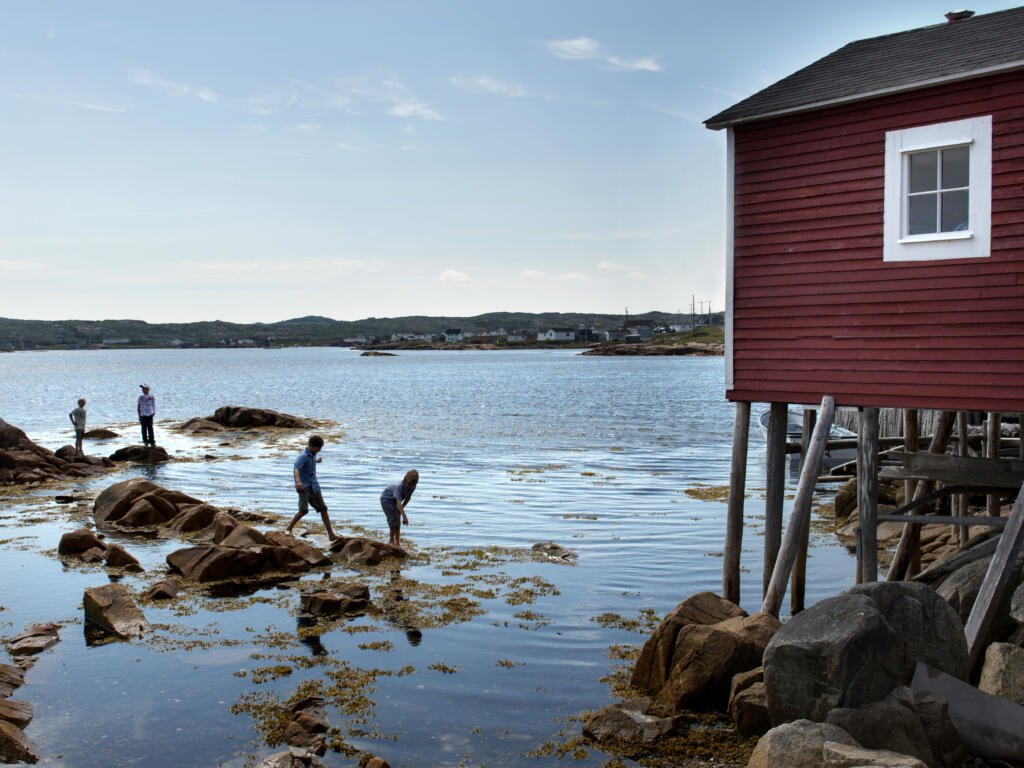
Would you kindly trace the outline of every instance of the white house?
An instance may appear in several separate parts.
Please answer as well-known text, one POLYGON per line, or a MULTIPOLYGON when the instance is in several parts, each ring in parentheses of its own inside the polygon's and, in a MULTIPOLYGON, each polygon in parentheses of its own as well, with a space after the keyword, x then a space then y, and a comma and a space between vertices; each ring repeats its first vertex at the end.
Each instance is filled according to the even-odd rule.
POLYGON ((575 340, 575 330, 570 328, 551 328, 544 332, 538 333, 538 340, 547 341, 555 341, 559 342, 575 340))

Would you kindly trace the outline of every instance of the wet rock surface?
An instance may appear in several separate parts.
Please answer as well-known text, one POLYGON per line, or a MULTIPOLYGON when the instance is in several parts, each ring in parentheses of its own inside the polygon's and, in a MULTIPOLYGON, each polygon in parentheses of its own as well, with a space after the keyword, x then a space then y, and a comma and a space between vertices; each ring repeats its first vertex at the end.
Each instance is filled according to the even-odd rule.
POLYGON ((216 431, 208 425, 213 424, 228 428, 256 428, 273 427, 291 429, 311 429, 314 425, 311 421, 292 415, 267 409, 231 405, 219 407, 211 416, 194 418, 181 425, 181 429, 188 431, 216 431))
POLYGON ((777 726, 766 733, 758 742, 747 764, 747 768, 821 768, 823 760, 823 748, 827 742, 843 744, 855 747, 861 747, 850 734, 837 726, 802 719, 777 726))
POLYGON ((70 456, 66 452, 62 456, 36 444, 20 429, 0 419, 0 485, 11 484, 34 483, 73 478, 86 478, 106 471, 114 465, 107 460, 99 457, 76 456, 72 446, 70 456))
POLYGON ((113 583, 98 587, 85 589, 83 603, 86 620, 106 632, 120 639, 128 639, 144 634, 148 629, 148 623, 127 587, 118 583, 113 583))
POLYGON ((646 702, 635 708, 627 704, 617 704, 609 705, 587 716, 583 723, 582 729, 585 736, 599 742, 612 739, 633 744, 652 744, 672 732, 678 723, 675 717, 659 717, 643 713, 646 702))
POLYGON ((179 594, 181 587, 180 583, 173 579, 164 579, 150 586, 142 595, 143 598, 149 600, 171 600, 179 594))
POLYGON ((163 463, 169 461, 171 457, 163 447, 155 446, 131 445, 119 449, 109 456, 109 460, 113 462, 130 462, 151 464, 154 463, 163 463))
POLYGON ((25 735, 21 729, 6 721, 0 720, 0 762, 9 763, 35 763, 39 761, 40 757, 35 746, 25 735))
POLYGON ((405 559, 408 554, 401 548, 387 543, 364 537, 340 537, 331 543, 330 551, 337 554, 339 560, 343 563, 350 565, 361 565, 374 566, 389 558, 405 559))
MULTIPOLYGON (((8 639, 8 651, 17 665, 23 669, 28 669, 35 664, 37 655, 59 642, 59 625, 50 622, 37 624, 32 624, 22 632, 8 639)), ((0 689, 3 685, 3 676, 0 674, 0 689)))
POLYGON ((64 556, 71 556, 80 555, 94 548, 102 551, 106 549, 106 545, 94 531, 87 529, 78 529, 62 535, 58 545, 58 554, 64 556))
POLYGON ((576 552, 552 541, 534 543, 531 549, 532 558, 565 564, 575 564, 578 556, 576 552))
POLYGON ((292 747, 287 750, 273 754, 258 764, 256 768, 323 768, 323 763, 317 759, 315 754, 305 749, 297 747, 292 747))

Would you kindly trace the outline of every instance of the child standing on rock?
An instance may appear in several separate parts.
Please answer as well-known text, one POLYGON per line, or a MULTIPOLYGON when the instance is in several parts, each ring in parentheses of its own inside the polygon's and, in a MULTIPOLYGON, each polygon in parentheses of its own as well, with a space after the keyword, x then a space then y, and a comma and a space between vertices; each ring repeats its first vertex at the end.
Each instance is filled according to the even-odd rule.
POLYGON ((408 525, 408 518, 405 510, 418 483, 419 476, 417 470, 413 469, 408 471, 402 480, 387 486, 380 496, 380 502, 387 519, 389 527, 389 544, 400 547, 400 530, 402 524, 408 525))
POLYGON ((87 415, 85 406, 86 402, 86 398, 79 398, 77 407, 68 414, 75 431, 75 453, 77 457, 83 454, 83 440, 86 424, 87 415))

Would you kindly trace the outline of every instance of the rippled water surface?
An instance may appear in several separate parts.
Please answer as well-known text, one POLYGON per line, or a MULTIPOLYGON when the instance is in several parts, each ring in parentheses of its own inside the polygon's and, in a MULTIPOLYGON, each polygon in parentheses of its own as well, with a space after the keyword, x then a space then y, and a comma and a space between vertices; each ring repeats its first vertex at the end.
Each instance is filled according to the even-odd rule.
MULTIPOLYGON (((176 459, 159 467, 130 466, 99 479, 0 498, 0 633, 10 636, 32 621, 62 621, 61 643, 42 655, 16 697, 33 702, 36 717, 26 731, 52 765, 238 766, 272 751, 252 714, 254 697, 285 699, 305 681, 331 686, 329 715, 349 746, 384 756, 393 766, 603 764, 609 757, 592 749, 584 760, 530 753, 576 728, 569 718, 613 700, 605 677, 623 666, 609 647, 644 642, 627 621, 662 615, 694 591, 720 589, 725 495, 705 492, 728 484, 733 408, 723 398, 722 358, 601 358, 564 351, 403 353, 391 358, 364 358, 345 349, 159 350, 0 354, 0 416, 53 450, 72 441, 67 414, 79 395, 88 398, 89 427, 110 426, 121 437, 86 447, 100 456, 139 439, 134 417, 139 382, 149 383, 158 399, 157 439, 176 459), (336 529, 387 537, 377 498, 383 486, 415 466, 422 476, 403 535, 417 555, 401 567, 361 572, 335 565, 326 578, 367 582, 376 610, 360 618, 308 629, 298 622, 298 593, 326 575, 319 573, 244 597, 190 593, 172 604, 143 606, 154 631, 143 641, 89 645, 83 632, 82 590, 109 580, 99 566, 63 565, 54 554, 60 534, 89 522, 90 504, 57 505, 52 497, 75 489, 95 493, 113 482, 140 474, 220 506, 269 515, 282 528, 296 506, 290 467, 307 433, 193 438, 174 432, 172 425, 227 404, 261 406, 316 419, 328 440, 319 474, 336 529), (529 545, 552 539, 579 553, 574 567, 529 560, 529 545), (368 693, 369 702, 349 702, 353 690, 368 693)), ((760 600, 763 439, 751 434, 742 603, 753 612, 760 600)), ((809 565, 808 603, 842 590, 853 581, 851 557, 828 537, 816 542, 809 565)), ((164 572, 164 559, 181 541, 114 534, 148 569, 122 581, 139 592, 164 572)), ((316 513, 299 524, 315 544, 326 545, 316 513)), ((328 751, 327 765, 355 765, 356 758, 328 751)))

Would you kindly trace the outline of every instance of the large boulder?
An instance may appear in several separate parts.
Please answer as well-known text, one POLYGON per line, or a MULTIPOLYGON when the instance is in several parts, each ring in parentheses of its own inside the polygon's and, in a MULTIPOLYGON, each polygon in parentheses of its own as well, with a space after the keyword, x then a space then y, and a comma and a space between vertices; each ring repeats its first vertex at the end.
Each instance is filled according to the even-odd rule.
POLYGON ((135 527, 158 526, 166 523, 178 515, 177 507, 171 502, 164 498, 157 492, 142 495, 135 499, 131 506, 117 522, 120 527, 135 527))
POLYGON ((582 725, 582 731, 585 736, 598 742, 610 740, 632 744, 653 744, 672 732, 676 724, 676 717, 659 717, 643 713, 640 709, 623 704, 612 704, 586 716, 582 725))
POLYGON ((202 417, 194 417, 179 425, 178 429, 187 434, 208 434, 224 431, 224 426, 210 419, 202 417))
POLYGON ((58 554, 66 556, 80 555, 92 548, 106 549, 106 545, 94 532, 88 529, 78 529, 62 535, 58 545, 58 554))
POLYGON ((776 617, 761 613, 750 616, 732 618, 712 625, 691 624, 682 628, 677 635, 667 681, 654 696, 652 710, 661 713, 674 713, 686 709, 712 709, 723 711, 727 709, 731 684, 734 675, 760 666, 766 648, 773 634, 781 626, 776 617))
POLYGON ((93 516, 98 526, 105 526, 116 522, 121 519, 130 508, 136 499, 145 494, 157 490, 159 486, 143 478, 133 478, 128 480, 113 484, 100 493, 94 503, 93 516))
POLYGON ((659 692, 669 677, 678 634, 682 628, 691 625, 712 625, 730 618, 747 616, 746 612, 736 605, 710 592, 702 592, 693 595, 680 602, 665 618, 644 645, 634 668, 630 682, 632 687, 651 694, 659 692))
POLYGON ((929 744, 927 732, 916 712, 913 701, 913 695, 907 687, 899 686, 885 699, 855 708, 836 708, 829 713, 827 722, 843 729, 855 738, 861 745, 870 749, 885 749, 913 756, 930 766, 940 765, 929 744))
POLYGON ((179 573, 187 579, 203 582, 252 577, 261 574, 266 566, 261 553, 254 549, 225 547, 218 545, 202 545, 176 550, 167 556, 166 561, 172 571, 179 573))
POLYGON ((345 564, 374 566, 388 558, 404 558, 408 555, 404 550, 396 546, 364 537, 356 537, 348 538, 340 537, 331 543, 330 550, 338 554, 340 560, 345 564))
POLYGON ((266 409, 237 406, 224 406, 217 409, 214 414, 206 419, 222 426, 234 428, 251 428, 274 427, 293 429, 308 429, 314 426, 312 422, 295 416, 266 409))
POLYGON ((978 687, 981 691, 1002 697, 1024 706, 1024 649, 1008 643, 991 643, 986 650, 978 687))
POLYGON ((86 619, 110 634, 122 639, 127 639, 145 634, 149 624, 135 602, 129 590, 123 584, 112 583, 98 587, 86 589, 83 598, 86 619))
POLYGON ((854 708, 883 699, 895 686, 909 684, 917 661, 922 660, 961 679, 967 675, 967 659, 963 628, 953 610, 927 586, 911 582, 861 584, 842 595, 827 599, 796 615, 778 632, 768 646, 764 659, 767 702, 774 724, 804 718, 821 722, 836 707, 854 708))
POLYGON ((162 463, 170 460, 170 456, 163 447, 155 446, 131 445, 119 449, 109 456, 109 459, 114 462, 157 463, 162 463))
POLYGON ((915 757, 886 750, 875 750, 827 741, 822 747, 822 761, 821 765, 826 768, 928 768, 927 764, 915 757))
MULTIPOLYGON (((304 541, 300 540, 289 534, 281 531, 270 531, 265 534, 266 540, 273 545, 290 549, 311 567, 322 567, 331 565, 331 560, 319 549, 304 541)), ((368 598, 368 594, 364 597, 368 598)))
POLYGON ((33 715, 33 708, 30 702, 18 701, 7 698, 0 698, 0 721, 4 721, 10 723, 16 727, 23 729, 31 722, 33 715))
POLYGON ((105 551, 105 562, 109 567, 120 568, 130 571, 140 572, 144 570, 137 558, 132 555, 122 546, 118 544, 110 544, 105 551))
POLYGON ((108 429, 102 428, 97 428, 95 429, 85 431, 83 437, 87 439, 110 439, 118 437, 118 433, 108 429))
POLYGON ((167 528, 182 533, 194 533, 210 527, 213 523, 220 510, 208 504, 202 503, 178 505, 179 513, 166 523, 167 528))
POLYGON ((149 600, 167 600, 175 598, 180 590, 181 586, 175 579, 164 579, 152 585, 143 593, 142 598, 149 600))
POLYGON ((797 720, 774 727, 760 738, 747 764, 747 768, 821 768, 823 760, 823 747, 827 742, 844 744, 856 747, 860 746, 852 736, 842 729, 833 725, 805 720, 797 720))

